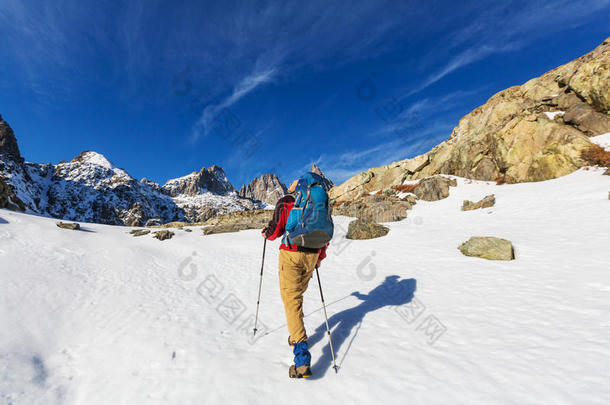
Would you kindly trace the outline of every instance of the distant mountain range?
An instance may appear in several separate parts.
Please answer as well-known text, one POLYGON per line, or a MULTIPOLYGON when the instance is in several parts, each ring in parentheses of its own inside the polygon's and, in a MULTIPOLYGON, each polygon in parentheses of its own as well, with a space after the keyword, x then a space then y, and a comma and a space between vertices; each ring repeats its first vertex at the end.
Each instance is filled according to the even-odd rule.
POLYGON ((238 193, 228 180, 223 169, 215 165, 179 178, 169 180, 162 186, 146 179, 136 180, 124 170, 117 167, 101 154, 91 151, 85 151, 70 161, 56 164, 41 164, 28 162, 21 156, 15 135, 8 123, 0 117, 0 189, 4 195, 5 206, 47 216, 69 220, 117 225, 142 226, 148 223, 164 223, 172 221, 201 222, 219 214, 235 211, 255 209, 274 204, 286 191, 286 186, 280 182, 275 174, 265 174, 253 180, 248 186, 244 185, 238 193))

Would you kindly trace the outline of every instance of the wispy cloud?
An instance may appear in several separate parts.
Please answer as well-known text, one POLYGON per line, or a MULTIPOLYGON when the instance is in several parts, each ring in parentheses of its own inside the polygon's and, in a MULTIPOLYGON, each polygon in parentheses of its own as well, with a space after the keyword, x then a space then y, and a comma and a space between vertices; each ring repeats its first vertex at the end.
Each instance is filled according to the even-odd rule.
POLYGON ((426 88, 442 79, 451 73, 465 66, 483 59, 493 54, 518 50, 522 47, 522 43, 518 42, 512 43, 497 47, 493 46, 483 45, 478 47, 468 48, 454 56, 446 65, 423 81, 421 85, 413 89, 408 95, 412 95, 420 92, 426 88))
POLYGON ((463 67, 482 60, 492 55, 520 50, 543 35, 548 35, 554 32, 584 25, 589 17, 610 6, 610 0, 590 0, 587 5, 569 0, 559 0, 542 2, 527 2, 519 6, 511 3, 496 2, 486 7, 466 8, 464 17, 472 22, 448 33, 441 41, 442 47, 434 48, 434 53, 423 58, 421 65, 438 64, 444 53, 445 63, 428 76, 423 82, 408 94, 412 95, 418 93, 463 67))
POLYGON ((221 111, 232 106, 245 96, 253 91, 260 86, 273 80, 278 70, 277 66, 261 71, 255 71, 245 77, 234 87, 229 95, 217 104, 212 104, 206 107, 194 128, 191 139, 192 142, 196 142, 203 136, 207 136, 212 127, 214 118, 221 111))

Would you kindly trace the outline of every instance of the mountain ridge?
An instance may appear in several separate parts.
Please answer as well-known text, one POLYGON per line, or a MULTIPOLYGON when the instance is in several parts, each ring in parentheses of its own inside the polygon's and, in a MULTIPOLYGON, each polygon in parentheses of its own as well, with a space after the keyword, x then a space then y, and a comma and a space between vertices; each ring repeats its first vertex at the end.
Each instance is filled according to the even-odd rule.
POLYGON ((591 52, 552 70, 519 86, 514 86, 494 94, 488 101, 460 119, 448 139, 424 154, 367 170, 356 175, 330 190, 331 197, 339 202, 357 198, 371 192, 397 186, 408 180, 415 180, 439 174, 454 175, 471 179, 512 183, 547 180, 568 174, 585 165, 582 153, 593 146, 588 137, 610 132, 610 37, 591 52))

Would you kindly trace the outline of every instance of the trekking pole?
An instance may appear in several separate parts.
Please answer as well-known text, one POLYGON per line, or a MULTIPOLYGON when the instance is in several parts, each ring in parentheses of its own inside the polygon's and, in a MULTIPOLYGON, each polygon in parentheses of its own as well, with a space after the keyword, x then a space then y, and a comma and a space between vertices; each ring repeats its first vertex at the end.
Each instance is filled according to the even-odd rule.
POLYGON ((262 283, 263 277, 264 262, 266 246, 267 238, 264 238, 264 244, 262 258, 262 262, 261 267, 259 284, 258 291, 257 306, 256 311, 255 322, 253 332, 254 336, 256 335, 257 329, 257 324, 259 309, 260 300, 262 283))
POLYGON ((331 334, 328 320, 326 308, 324 299, 322 289, 319 273, 318 268, 318 266, 315 267, 317 279, 319 286, 320 293, 323 306, 326 325, 329 341, 332 359, 333 363, 333 367, 336 373, 338 373, 338 367, 336 364, 334 351, 332 343, 331 334))

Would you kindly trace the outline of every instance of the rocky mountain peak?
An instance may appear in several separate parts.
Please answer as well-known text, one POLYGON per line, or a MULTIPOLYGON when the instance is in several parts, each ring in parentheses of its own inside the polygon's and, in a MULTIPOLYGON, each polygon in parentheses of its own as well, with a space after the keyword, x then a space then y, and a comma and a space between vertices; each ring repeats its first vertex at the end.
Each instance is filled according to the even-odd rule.
POLYGON ((24 159, 21 157, 16 138, 12 129, 8 123, 4 120, 0 114, 0 155, 4 155, 19 163, 23 163, 24 159))
POLYGON ((247 198, 256 201, 271 205, 276 204, 277 200, 287 193, 287 188, 279 179, 275 174, 264 174, 254 179, 247 185, 243 185, 238 193, 240 197, 247 198))
POLYGON ((319 167, 314 163, 313 163, 311 168, 311 172, 315 173, 321 176, 324 180, 324 185, 327 190, 329 190, 335 185, 331 180, 327 178, 319 167))
POLYGON ((176 179, 168 180, 163 187, 171 196, 185 195, 192 196, 199 195, 208 192, 220 195, 226 195, 235 192, 235 189, 228 180, 223 169, 216 165, 207 168, 203 167, 199 172, 194 172, 188 175, 176 179))
POLYGON ((72 162, 78 162, 82 163, 95 165, 103 167, 109 169, 115 169, 116 167, 103 155, 94 151, 82 151, 81 154, 73 159, 72 162))

